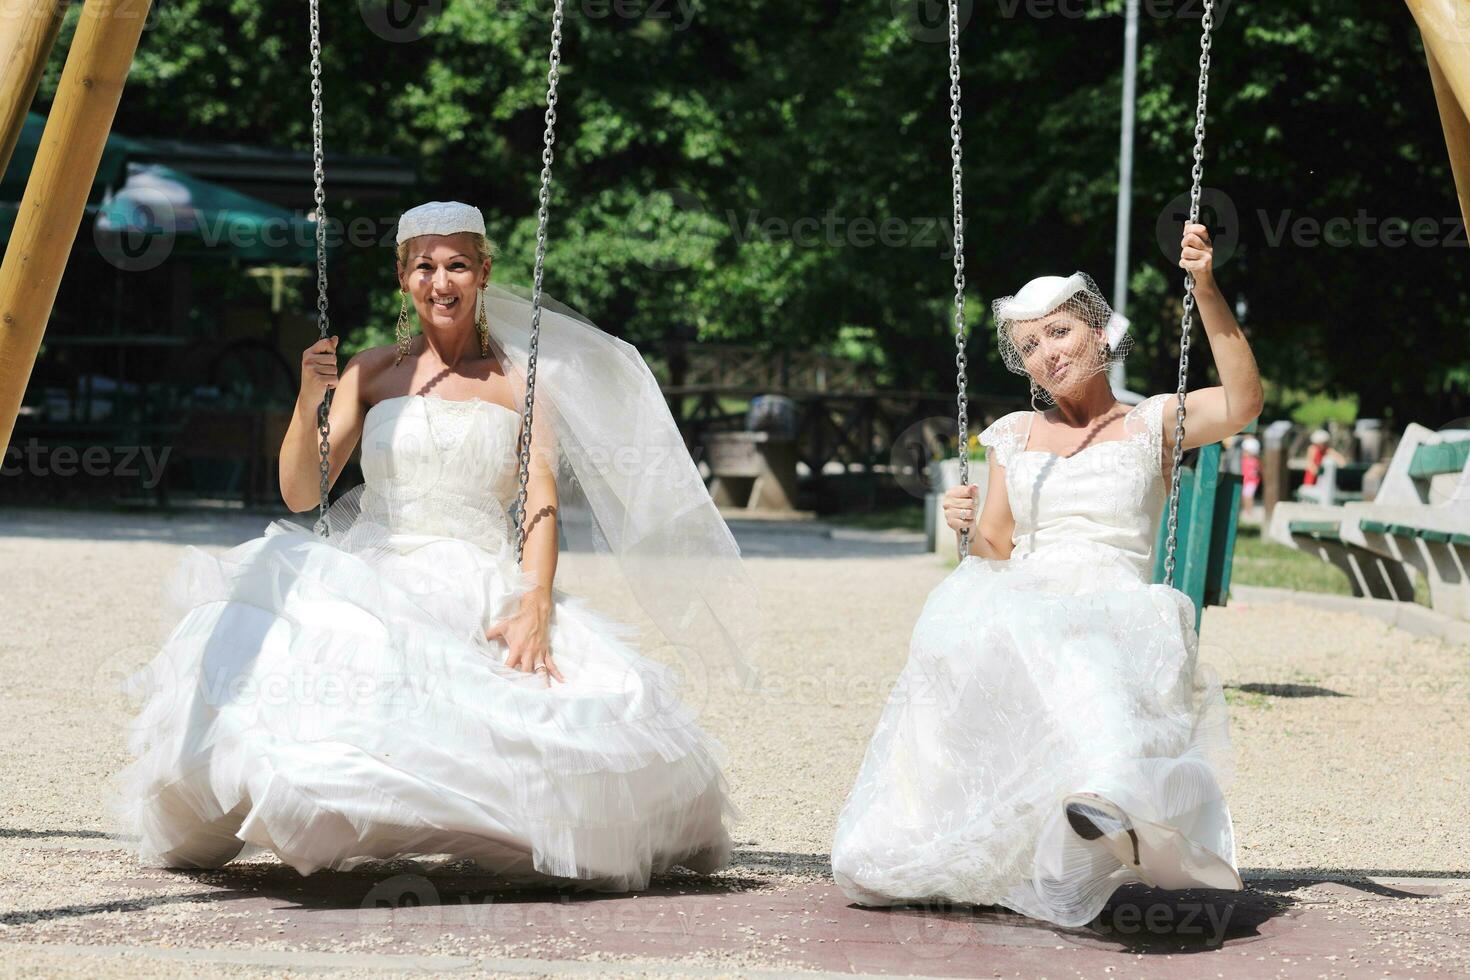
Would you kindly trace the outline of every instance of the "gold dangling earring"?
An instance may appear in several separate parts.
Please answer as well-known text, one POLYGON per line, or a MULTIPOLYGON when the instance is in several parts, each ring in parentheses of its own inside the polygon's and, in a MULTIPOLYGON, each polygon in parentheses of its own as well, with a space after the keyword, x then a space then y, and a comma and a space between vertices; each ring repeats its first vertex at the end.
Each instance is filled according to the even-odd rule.
POLYGON ((1033 379, 1030 383, 1031 404, 1034 411, 1040 413, 1044 412, 1044 408, 1038 407, 1036 403, 1037 397, 1040 387, 1033 379))
POLYGON ((396 326, 396 344, 397 352, 395 360, 395 366, 409 353, 412 339, 409 318, 407 294, 406 290, 402 292, 403 299, 396 326))
POLYGON ((490 354, 488 319, 486 311, 484 290, 482 286, 477 295, 477 315, 476 324, 479 335, 480 347, 482 358, 489 358, 490 354))

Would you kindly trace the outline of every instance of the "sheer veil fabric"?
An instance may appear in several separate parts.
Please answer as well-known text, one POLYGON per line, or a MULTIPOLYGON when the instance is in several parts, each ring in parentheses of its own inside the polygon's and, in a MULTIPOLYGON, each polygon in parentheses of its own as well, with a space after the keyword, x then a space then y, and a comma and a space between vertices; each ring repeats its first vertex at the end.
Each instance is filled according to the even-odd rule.
MULTIPOLYGON (((758 682, 750 654, 758 638, 761 614, 757 592, 741 563, 739 547, 713 501, 675 423, 656 378, 635 347, 600 330, 574 310, 543 296, 535 384, 532 450, 556 472, 563 532, 569 545, 591 548, 614 558, 638 603, 689 667, 750 690, 758 682)), ((484 291, 493 349, 523 406, 533 314, 528 293, 491 283, 484 291)))

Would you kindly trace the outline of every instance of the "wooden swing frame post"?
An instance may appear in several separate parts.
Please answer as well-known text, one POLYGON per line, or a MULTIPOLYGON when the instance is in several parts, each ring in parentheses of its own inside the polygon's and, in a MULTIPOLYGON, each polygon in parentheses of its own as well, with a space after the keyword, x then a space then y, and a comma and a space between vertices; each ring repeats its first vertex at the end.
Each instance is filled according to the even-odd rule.
POLYGON ((1455 0, 1404 0, 1420 30, 1463 218, 1470 222, 1470 123, 1465 109, 1470 106, 1470 22, 1466 22, 1464 12, 1457 9, 1455 0))
POLYGON ((32 0, 24 6, 12 4, 8 16, 0 16, 0 173, 7 169, 22 130, 28 109, 33 100, 70 0, 32 0))
MULTIPOLYGON (((0 270, 0 447, 8 444, 67 263, 152 0, 88 0, 83 8, 0 270)), ((12 37, 8 30, 0 35, 28 59, 13 79, 6 75, 6 100, 14 98, 9 86, 35 86, 57 25, 21 25, 12 37)), ((15 146, 7 129, 7 147, 15 146)), ((45 4, 32 3, 28 10, 45 4)))

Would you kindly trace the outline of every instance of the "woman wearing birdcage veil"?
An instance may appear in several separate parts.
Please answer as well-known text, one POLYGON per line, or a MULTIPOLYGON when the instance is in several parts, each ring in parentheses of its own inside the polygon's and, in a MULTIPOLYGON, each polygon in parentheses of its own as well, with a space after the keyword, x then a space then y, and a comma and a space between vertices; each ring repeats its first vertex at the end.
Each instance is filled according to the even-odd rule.
MULTIPOLYGON (((1220 684, 1198 660, 1193 602, 1180 591, 1152 582, 1152 550, 1169 486, 1175 395, 1154 395, 1131 407, 1117 402, 1106 371, 1134 348, 1127 321, 1113 312, 1090 276, 1040 276, 992 305, 996 336, 1004 364, 1029 382, 1033 409, 1006 414, 980 433, 990 477, 982 508, 975 486, 954 488, 943 501, 949 525, 969 534, 969 553, 929 597, 912 633, 909 658, 893 689, 840 818, 831 856, 836 879, 850 899, 869 906, 933 900, 998 905, 1062 925, 1081 925, 1097 915, 1117 886, 1136 881, 1163 888, 1240 888, 1232 824, 1224 795, 1232 771, 1226 712, 1220 684)), ((1190 224, 1182 238, 1180 264, 1195 273, 1195 295, 1223 385, 1189 392, 1186 449, 1238 431, 1259 411, 1260 383, 1248 345, 1214 282, 1207 229, 1190 224)))
POLYGON ((119 816, 145 863, 177 868, 216 867, 242 854, 267 850, 304 874, 378 858, 471 859, 508 879, 622 890, 646 887, 652 874, 675 865, 706 873, 728 862, 733 808, 726 797, 721 748, 696 722, 698 709, 733 683, 748 682, 758 607, 736 547, 687 451, 654 377, 635 349, 548 299, 540 312, 539 347, 532 344, 533 305, 524 294, 491 284, 493 252, 479 209, 457 202, 430 202, 401 215, 395 269, 401 301, 396 343, 358 352, 338 374, 333 337, 303 353, 302 393, 281 453, 281 487, 290 509, 308 511, 319 497, 317 406, 332 389, 328 480, 334 480, 358 444, 365 481, 332 504, 325 538, 287 520, 220 556, 191 549, 165 592, 176 618, 159 655, 131 680, 148 697, 132 727, 133 762, 119 779, 119 816), (512 520, 525 472, 524 553, 512 520), (566 592, 568 571, 585 593, 566 592))

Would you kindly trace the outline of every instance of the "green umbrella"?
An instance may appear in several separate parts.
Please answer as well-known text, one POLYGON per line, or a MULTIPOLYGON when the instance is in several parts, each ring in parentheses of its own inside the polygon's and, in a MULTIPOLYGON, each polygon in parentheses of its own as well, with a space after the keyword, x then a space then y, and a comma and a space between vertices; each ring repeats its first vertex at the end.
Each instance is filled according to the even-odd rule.
MULTIPOLYGON (((35 160, 46 122, 46 117, 34 112, 28 112, 15 150, 0 182, 0 200, 16 202, 20 200, 35 160)), ((107 139, 88 200, 100 200, 108 186, 115 186, 123 176, 127 158, 141 150, 144 146, 135 140, 110 132, 107 139)))
POLYGON ((291 264, 312 264, 315 260, 315 222, 277 206, 159 164, 129 163, 122 187, 95 209, 94 240, 104 250, 120 239, 129 241, 130 251, 149 246, 154 238, 166 243, 171 254, 212 254, 244 260, 291 264))
MULTIPOLYGON (((150 267, 170 255, 200 255, 288 265, 315 263, 315 223, 278 206, 158 164, 142 164, 128 159, 149 155, 144 143, 110 132, 85 209, 95 221, 84 221, 80 239, 121 262, 150 267)), ((8 242, 19 206, 45 127, 46 117, 33 112, 28 114, 14 153, 0 185, 0 241, 8 242)))

